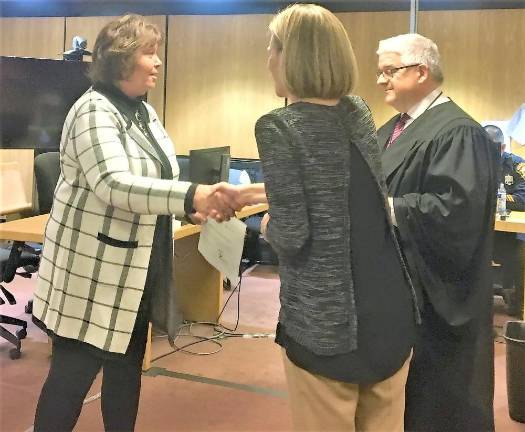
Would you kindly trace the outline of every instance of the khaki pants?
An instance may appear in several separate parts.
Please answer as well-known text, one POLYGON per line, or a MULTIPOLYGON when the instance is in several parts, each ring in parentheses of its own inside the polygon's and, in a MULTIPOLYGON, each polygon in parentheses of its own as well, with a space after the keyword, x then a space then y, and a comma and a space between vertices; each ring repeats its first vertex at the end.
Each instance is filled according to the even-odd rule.
POLYGON ((392 376, 381 382, 368 385, 351 384, 334 380, 310 373, 298 367, 291 362, 283 348, 282 352, 287 382, 294 430, 299 431, 349 431, 372 432, 403 432, 404 428, 405 389, 411 355, 406 361, 402 367, 392 376))

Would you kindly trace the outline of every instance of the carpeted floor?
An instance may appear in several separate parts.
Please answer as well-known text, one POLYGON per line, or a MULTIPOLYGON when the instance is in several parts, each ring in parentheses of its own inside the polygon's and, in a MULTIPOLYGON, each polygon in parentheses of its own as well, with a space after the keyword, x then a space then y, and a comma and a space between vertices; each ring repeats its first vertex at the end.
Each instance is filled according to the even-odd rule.
MULTIPOLYGON (((143 375, 141 400, 136 431, 289 431, 290 425, 286 388, 279 347, 275 344, 272 337, 278 314, 278 298, 279 280, 274 267, 259 266, 248 270, 243 279, 240 296, 240 309, 237 308, 237 293, 233 295, 224 312, 222 321, 236 336, 218 340, 214 343, 205 341, 187 348, 193 353, 179 352, 160 358, 153 363, 152 369, 143 375), (238 328, 233 331, 240 310, 238 328)), ((0 430, 4 432, 22 432, 30 430, 37 398, 49 365, 49 345, 44 334, 30 323, 27 337, 23 342, 23 354, 19 360, 9 360, 10 344, 0 340, 0 430)), ((497 432, 525 432, 525 425, 514 422, 508 417, 505 377, 505 346, 500 337, 495 340, 496 387, 495 404, 497 432)), ((22 309, 33 291, 34 279, 17 278, 10 286, 19 301, 16 306, 0 305, 0 313, 29 318, 22 309)), ((76 431, 103 431, 99 398, 84 406, 76 431)), ((495 300, 495 323, 497 330, 509 318, 500 299, 495 300)), ((160 357, 172 349, 164 338, 156 337, 153 343, 153 357, 160 357)), ((183 332, 204 337, 213 335, 213 329, 209 326, 194 325, 183 332)), ((183 336, 177 342, 180 347, 198 339, 190 336, 183 336)), ((96 395, 100 390, 100 375, 89 394, 96 395)), ((230 291, 225 291, 224 299, 228 298, 230 291)))

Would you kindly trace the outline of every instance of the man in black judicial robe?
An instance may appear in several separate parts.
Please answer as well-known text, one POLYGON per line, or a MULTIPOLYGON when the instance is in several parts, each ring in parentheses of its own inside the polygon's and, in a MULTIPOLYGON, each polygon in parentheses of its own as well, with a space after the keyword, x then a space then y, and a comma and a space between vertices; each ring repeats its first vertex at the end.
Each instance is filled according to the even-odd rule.
POLYGON ((409 431, 436 432, 494 431, 493 409, 494 361, 492 333, 492 293, 490 268, 497 182, 496 175, 497 151, 480 125, 440 91, 442 79, 437 46, 428 39, 416 34, 398 36, 379 42, 378 85, 384 89, 386 102, 402 114, 397 115, 378 130, 378 144, 384 149, 382 158, 389 194, 392 214, 419 298, 422 321, 416 341, 406 389, 405 429, 409 431))

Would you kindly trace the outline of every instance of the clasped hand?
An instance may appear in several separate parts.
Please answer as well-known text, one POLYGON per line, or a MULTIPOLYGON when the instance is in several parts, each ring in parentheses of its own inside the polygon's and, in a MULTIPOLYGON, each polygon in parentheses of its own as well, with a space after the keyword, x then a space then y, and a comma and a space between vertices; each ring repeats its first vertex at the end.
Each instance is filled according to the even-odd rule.
POLYGON ((213 185, 198 185, 195 192, 193 205, 196 212, 190 216, 195 223, 203 223, 208 216, 219 222, 226 221, 235 216, 235 212, 241 210, 245 203, 243 199, 239 188, 224 182, 213 185))

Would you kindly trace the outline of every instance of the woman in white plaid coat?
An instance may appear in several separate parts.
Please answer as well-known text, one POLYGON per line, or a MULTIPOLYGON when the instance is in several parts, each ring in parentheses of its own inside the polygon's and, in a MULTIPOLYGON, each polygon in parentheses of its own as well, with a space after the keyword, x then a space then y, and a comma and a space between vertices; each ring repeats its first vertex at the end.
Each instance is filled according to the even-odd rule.
POLYGON ((93 85, 72 107, 65 120, 60 147, 61 171, 46 232, 37 288, 34 297, 34 320, 53 338, 53 352, 50 371, 41 393, 35 416, 35 431, 71 431, 75 425, 85 397, 97 373, 103 368, 102 410, 105 429, 113 431, 133 430, 139 403, 141 371, 152 299, 164 296, 171 286, 172 241, 171 215, 192 214, 196 222, 210 212, 218 219, 228 219, 239 206, 234 192, 215 194, 216 187, 177 181, 179 170, 173 145, 152 107, 141 100, 147 91, 155 86, 160 62, 156 52, 162 36, 157 28, 136 15, 127 15, 106 25, 97 37, 93 52, 93 62, 90 73, 93 85))

